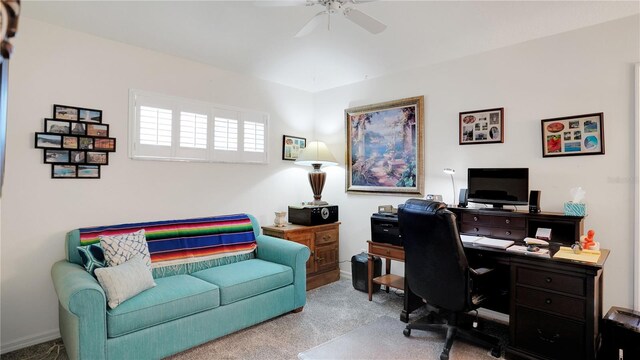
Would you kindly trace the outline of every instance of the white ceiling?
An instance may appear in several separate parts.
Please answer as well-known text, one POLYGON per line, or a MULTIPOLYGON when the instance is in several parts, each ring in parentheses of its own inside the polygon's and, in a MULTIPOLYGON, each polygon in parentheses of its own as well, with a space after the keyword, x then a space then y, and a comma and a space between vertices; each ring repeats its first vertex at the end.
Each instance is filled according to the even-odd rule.
POLYGON ((312 16, 323 9, 319 6, 263 7, 252 1, 23 1, 22 16, 32 18, 110 39, 182 57, 308 91, 315 92, 388 74, 483 52, 640 13, 640 1, 463 1, 381 1, 359 4, 355 7, 388 25, 387 30, 377 35, 372 35, 340 15, 333 16, 330 31, 323 25, 301 39, 292 37, 312 16))

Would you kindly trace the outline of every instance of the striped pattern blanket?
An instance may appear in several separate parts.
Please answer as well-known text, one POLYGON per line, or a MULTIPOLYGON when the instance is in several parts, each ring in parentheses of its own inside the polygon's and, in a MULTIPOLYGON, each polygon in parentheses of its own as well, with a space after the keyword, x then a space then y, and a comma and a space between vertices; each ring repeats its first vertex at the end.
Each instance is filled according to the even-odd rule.
POLYGON ((99 235, 116 235, 129 233, 144 229, 153 267, 165 266, 217 258, 225 256, 252 252, 257 246, 252 224, 250 218, 245 214, 228 215, 212 217, 177 220, 136 223, 84 228, 79 229, 81 246, 100 242, 99 235))

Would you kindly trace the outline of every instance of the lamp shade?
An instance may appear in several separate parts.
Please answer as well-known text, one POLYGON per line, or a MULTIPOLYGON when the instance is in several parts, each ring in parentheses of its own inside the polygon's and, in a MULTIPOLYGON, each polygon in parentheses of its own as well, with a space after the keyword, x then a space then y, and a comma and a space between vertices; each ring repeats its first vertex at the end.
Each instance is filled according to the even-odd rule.
POLYGON ((312 166, 316 164, 327 166, 337 165, 338 164, 335 158, 329 150, 325 143, 318 141, 313 141, 308 144, 304 150, 302 150, 295 162, 296 165, 312 166))

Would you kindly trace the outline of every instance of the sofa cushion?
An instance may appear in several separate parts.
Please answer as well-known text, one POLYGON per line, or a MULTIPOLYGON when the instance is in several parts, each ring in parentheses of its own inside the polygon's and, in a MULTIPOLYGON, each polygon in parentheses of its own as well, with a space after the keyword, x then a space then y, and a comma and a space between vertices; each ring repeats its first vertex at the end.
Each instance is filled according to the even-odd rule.
POLYGON ((290 267, 258 259, 253 259, 216 267, 196 272, 190 275, 216 285, 220 288, 220 304, 225 305, 279 288, 289 285, 293 283, 293 272, 290 267))
POLYGON ((95 270, 95 274, 99 283, 104 290, 110 308, 114 309, 123 302, 148 289, 157 286, 153 278, 140 254, 138 254, 131 259, 117 266, 100 268, 95 270))
POLYGON ((101 268, 107 266, 103 250, 99 244, 93 244, 85 246, 79 246, 77 247, 82 263, 86 270, 90 273, 95 277, 94 269, 101 268))
POLYGON ((99 237, 101 246, 104 252, 106 263, 110 266, 117 266, 129 260, 139 253, 151 273, 151 261, 148 247, 145 235, 145 230, 142 229, 135 232, 115 235, 100 235, 99 237))
POLYGON ((107 309, 107 335, 111 338, 116 337, 206 310, 220 306, 218 286, 188 275, 178 275, 154 280, 158 286, 143 292, 121 304, 115 309, 107 309))

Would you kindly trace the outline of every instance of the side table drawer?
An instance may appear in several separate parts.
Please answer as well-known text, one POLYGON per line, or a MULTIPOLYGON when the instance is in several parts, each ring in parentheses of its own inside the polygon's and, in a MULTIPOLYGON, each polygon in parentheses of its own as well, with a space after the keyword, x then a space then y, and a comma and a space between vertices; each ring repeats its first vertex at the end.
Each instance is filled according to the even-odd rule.
POLYGON ((538 287, 544 289, 548 289, 581 296, 585 296, 586 288, 585 279, 580 277, 545 271, 542 271, 538 269, 532 269, 521 267, 517 267, 516 283, 538 287))
POLYGON ((525 219, 521 217, 498 216, 493 218, 492 223, 495 226, 499 226, 504 228, 517 229, 525 229, 525 219))
POLYGON ((584 324, 579 322, 519 306, 516 306, 516 312, 517 322, 515 332, 515 337, 514 342, 517 347, 524 350, 547 358, 558 359, 585 359, 585 329, 584 324))
POLYGON ((490 225, 492 221, 491 216, 482 215, 478 214, 462 213, 461 219, 463 223, 482 225, 490 225))
POLYGON ((370 243, 369 248, 369 253, 380 256, 393 258, 401 260, 404 260, 404 251, 400 249, 396 249, 383 246, 379 246, 372 243, 370 243))
POLYGON ((316 242, 316 246, 320 246, 336 242, 338 241, 338 230, 336 229, 331 229, 333 230, 317 231, 315 237, 316 242))
POLYGON ((516 288, 516 302, 520 305, 525 305, 545 311, 552 312, 577 319, 578 320, 585 320, 586 306, 585 300, 544 291, 518 286, 516 288))

